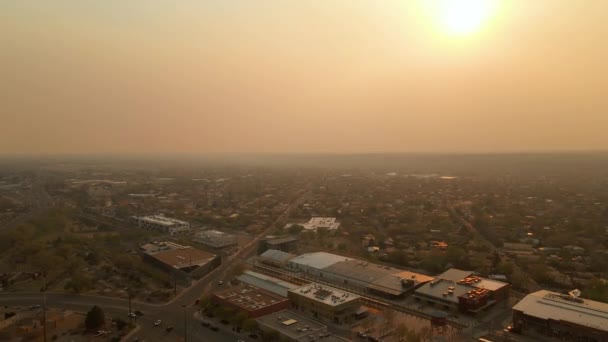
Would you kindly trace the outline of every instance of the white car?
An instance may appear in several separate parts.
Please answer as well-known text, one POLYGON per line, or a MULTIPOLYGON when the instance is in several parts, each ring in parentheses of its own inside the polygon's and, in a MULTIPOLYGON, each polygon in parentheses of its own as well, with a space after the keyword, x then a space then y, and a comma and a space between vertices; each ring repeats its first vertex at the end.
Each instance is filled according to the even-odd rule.
POLYGON ((136 314, 132 312, 131 311, 128 315, 129 317, 134 318, 136 317, 136 314))
POLYGON ((218 285, 223 285, 223 281, 221 280, 219 280, 218 283, 218 285))
POLYGON ((158 326, 161 325, 162 321, 163 320, 158 319, 160 320, 157 320, 154 322, 154 326, 158 326))

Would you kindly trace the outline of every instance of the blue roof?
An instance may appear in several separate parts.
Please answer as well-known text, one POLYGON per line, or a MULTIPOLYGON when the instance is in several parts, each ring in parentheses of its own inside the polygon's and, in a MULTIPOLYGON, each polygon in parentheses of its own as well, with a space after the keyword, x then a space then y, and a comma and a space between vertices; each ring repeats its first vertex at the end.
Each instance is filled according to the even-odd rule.
POLYGON ((277 278, 272 277, 259 273, 252 271, 247 270, 236 278, 245 283, 265 290, 284 297, 287 297, 288 293, 288 290, 298 288, 299 286, 282 280, 277 278))

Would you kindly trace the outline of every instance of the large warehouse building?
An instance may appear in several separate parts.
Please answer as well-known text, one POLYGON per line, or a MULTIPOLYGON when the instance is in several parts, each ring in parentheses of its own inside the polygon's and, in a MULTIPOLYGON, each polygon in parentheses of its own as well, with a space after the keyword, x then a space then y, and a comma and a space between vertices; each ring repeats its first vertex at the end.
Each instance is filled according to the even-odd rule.
POLYGON ((234 308, 235 310, 245 312, 251 317, 257 318, 271 313, 289 308, 289 299, 250 285, 243 284, 235 287, 231 287, 214 293, 212 298, 216 303, 234 308))
POLYGON ((215 249, 221 249, 238 245, 238 240, 234 235, 215 230, 208 230, 196 233, 193 238, 193 241, 200 243, 208 247, 215 249))
POLYGON ((170 242, 155 242, 146 244, 140 247, 144 260, 145 260, 183 279, 187 279, 187 275, 198 278, 203 276, 219 265, 221 261, 218 256, 189 246, 185 246, 170 242))
POLYGON ((280 279, 276 278, 256 272, 248 270, 247 269, 244 273, 238 276, 237 279, 242 282, 265 290, 284 297, 288 297, 288 291, 299 287, 298 285, 287 282, 280 279))
POLYGON ((509 295, 510 288, 509 284, 476 276, 470 271, 466 271, 455 269, 451 269, 439 275, 434 280, 427 283, 415 290, 414 297, 419 300, 425 301, 428 303, 442 306, 447 309, 452 309, 467 313, 475 314, 482 311, 498 302, 506 299, 509 295))
POLYGON ((183 221, 167 217, 161 214, 158 215, 155 215, 139 217, 135 217, 136 222, 137 221, 140 228, 156 230, 173 235, 174 234, 190 230, 190 226, 188 222, 183 221))
POLYGON ((342 288, 346 288, 358 292, 367 292, 390 298, 399 297, 434 279, 428 276, 381 265, 324 252, 306 253, 289 260, 287 265, 290 270, 300 273, 304 276, 333 284, 342 288))
POLYGON ((573 291, 569 294, 562 294, 542 290, 528 295, 513 307, 513 327, 515 331, 525 334, 530 333, 556 337, 563 340, 593 342, 608 341, 608 304, 580 298, 577 290, 573 291))

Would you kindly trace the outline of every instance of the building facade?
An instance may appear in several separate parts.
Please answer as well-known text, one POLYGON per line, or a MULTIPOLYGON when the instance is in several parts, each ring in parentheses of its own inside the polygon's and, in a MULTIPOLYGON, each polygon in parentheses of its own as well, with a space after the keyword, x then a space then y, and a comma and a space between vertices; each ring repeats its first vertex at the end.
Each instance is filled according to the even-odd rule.
POLYGON ((559 339, 572 341, 599 342, 608 341, 608 304, 580 298, 576 290, 567 295, 544 290, 542 290, 528 295, 513 307, 513 330, 525 335, 550 336, 559 339))
POLYGON ((314 283, 312 283, 293 290, 289 290, 288 295, 292 303, 292 307, 297 311, 302 312, 318 320, 330 322, 334 324, 349 324, 353 322, 361 304, 360 297, 357 295, 330 287, 314 283))

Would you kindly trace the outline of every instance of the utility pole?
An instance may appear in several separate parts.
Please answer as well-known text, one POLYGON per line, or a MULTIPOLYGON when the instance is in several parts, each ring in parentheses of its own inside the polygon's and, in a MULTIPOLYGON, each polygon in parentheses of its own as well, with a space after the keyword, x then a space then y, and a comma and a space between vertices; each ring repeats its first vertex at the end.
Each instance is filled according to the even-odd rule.
POLYGON ((132 328, 133 326, 132 308, 131 305, 131 293, 130 288, 127 288, 128 297, 129 313, 128 312, 129 318, 129 327, 132 328))
POLYGON ((43 272, 43 341, 45 342, 47 341, 46 316, 46 272, 43 272))
POLYGON ((186 305, 182 305, 183 310, 184 314, 184 342, 187 342, 187 320, 186 309, 186 305))
POLYGON ((172 271, 174 283, 174 295, 177 295, 177 278, 176 271, 174 270, 172 271))

